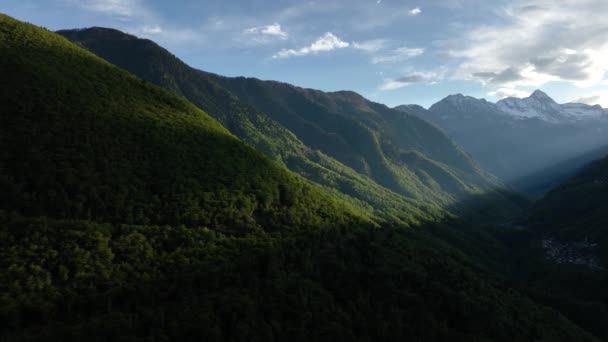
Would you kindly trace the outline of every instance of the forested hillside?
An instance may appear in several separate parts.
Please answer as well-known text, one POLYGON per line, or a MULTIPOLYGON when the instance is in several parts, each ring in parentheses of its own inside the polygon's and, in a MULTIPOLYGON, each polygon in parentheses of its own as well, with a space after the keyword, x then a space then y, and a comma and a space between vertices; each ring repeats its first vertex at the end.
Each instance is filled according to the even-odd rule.
POLYGON ((101 28, 93 28, 81 30, 63 30, 58 33, 114 64, 146 80, 184 97, 211 115, 245 143, 304 177, 324 186, 335 194, 350 202, 361 210, 373 212, 378 217, 388 221, 398 221, 402 223, 409 223, 431 218, 435 219, 445 214, 437 205, 405 198, 394 192, 377 184, 370 178, 357 172, 318 150, 314 150, 305 144, 294 134, 267 115, 244 103, 209 78, 207 74, 189 67, 167 51, 151 41, 134 37, 116 30, 101 28))
POLYGON ((315 182, 355 199, 354 203, 373 208, 375 214, 389 221, 409 222, 431 217, 435 219, 442 215, 440 206, 449 207, 460 213, 471 213, 486 218, 509 216, 519 212, 525 204, 512 195, 501 189, 502 185, 491 176, 479 170, 472 161, 436 128, 415 117, 409 116, 368 101, 355 93, 345 92, 332 94, 298 88, 290 85, 242 78, 229 79, 191 68, 154 42, 110 29, 91 28, 80 30, 64 30, 58 32, 77 44, 144 79, 185 97, 217 119, 234 134, 259 151, 287 166, 291 170, 315 182), (475 199, 482 196, 484 204, 475 199), (501 214, 488 214, 493 210, 501 214))
POLYGON ((266 113, 292 131, 305 143, 328 154, 359 172, 369 176, 380 184, 406 196, 446 204, 456 199, 463 199, 477 192, 487 191, 499 185, 491 177, 479 170, 472 160, 437 129, 416 117, 403 114, 376 103, 368 101, 356 93, 350 92, 325 93, 317 90, 299 88, 284 83, 243 78, 227 78, 215 75, 209 76, 247 103, 266 113))
POLYGON ((239 141, 215 120, 185 100, 149 84, 81 49, 59 36, 4 19, 1 51, 2 85, 0 100, 3 115, 0 119, 1 181, 5 190, 0 193, 3 208, 31 216, 45 215, 60 219, 79 219, 132 224, 183 224, 239 232, 264 229, 297 228, 352 223, 357 214, 346 205, 279 166, 239 141))

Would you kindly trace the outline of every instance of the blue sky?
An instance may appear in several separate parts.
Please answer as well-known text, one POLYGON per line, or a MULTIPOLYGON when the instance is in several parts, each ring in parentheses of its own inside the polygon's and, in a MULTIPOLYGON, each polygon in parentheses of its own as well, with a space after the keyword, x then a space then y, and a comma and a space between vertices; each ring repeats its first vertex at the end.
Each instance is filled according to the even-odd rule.
POLYGON ((392 106, 411 102, 427 106, 450 94, 459 93, 495 101, 505 96, 526 96, 538 87, 560 102, 577 101, 608 107, 608 21, 597 13, 608 13, 608 0, 345 0, 305 1, 283 0, 4 0, 0 3, 0 12, 53 30, 96 26, 111 27, 154 40, 194 67, 229 76, 247 76, 284 81, 297 85, 329 91, 353 90, 371 99, 392 106))

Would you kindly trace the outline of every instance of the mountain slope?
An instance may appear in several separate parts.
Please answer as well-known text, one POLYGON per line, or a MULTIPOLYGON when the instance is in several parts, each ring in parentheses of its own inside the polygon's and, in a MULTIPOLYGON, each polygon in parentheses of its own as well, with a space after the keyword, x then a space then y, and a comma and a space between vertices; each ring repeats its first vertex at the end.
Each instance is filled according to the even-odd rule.
MULTIPOLYGON (((244 95, 236 89, 230 88, 230 83, 223 82, 224 78, 193 69, 151 41, 134 37, 112 29, 92 28, 80 30, 65 30, 57 32, 109 61, 147 80, 185 97, 223 123, 229 130, 254 148, 283 163, 290 169, 311 180, 347 195, 372 206, 376 214, 384 218, 404 222, 441 215, 435 204, 445 205, 497 185, 483 175, 440 133, 415 118, 400 118, 389 110, 377 105, 371 110, 369 102, 354 93, 338 93, 330 95, 343 107, 337 110, 355 113, 356 117, 345 118, 343 114, 341 132, 323 133, 319 139, 300 140, 310 124, 286 126, 290 119, 281 121, 281 113, 274 112, 273 118, 263 113, 271 107, 252 107, 255 103, 245 104, 231 94, 244 95), (366 111, 380 110, 371 121, 355 107, 357 103, 365 103, 366 111), (404 145, 393 144, 383 135, 390 135, 396 141, 404 145), (389 153, 402 165, 397 165, 385 156, 389 153), (380 138, 386 146, 378 146, 380 138), (392 124, 394 132, 387 132, 392 124), (359 134, 366 139, 355 138, 359 134), (377 127, 372 132, 369 127, 377 127), (395 118, 388 122, 391 115, 395 118), (458 170, 454 165, 462 166, 458 170)), ((273 92, 269 98, 288 103, 288 110, 303 110, 295 115, 322 115, 326 108, 313 108, 290 102, 289 93, 273 92), (320 112, 308 114, 307 109, 320 112)), ((335 125, 339 123, 313 119, 315 125, 335 125)), ((515 203, 509 203, 504 207, 513 206, 517 211, 515 203)), ((496 194, 499 200, 503 195, 496 194)))
POLYGON ((329 155, 386 187, 409 197, 444 204, 465 198, 476 192, 488 191, 499 185, 479 171, 472 161, 438 130, 417 118, 399 113, 379 104, 370 102, 359 95, 351 92, 326 93, 309 89, 304 89, 278 82, 241 78, 227 78, 215 75, 209 76, 244 101, 269 115, 295 133, 304 143, 329 155))
POLYGON ((216 121, 186 101, 142 81, 70 43, 60 36, 24 27, 3 17, 0 67, 2 71, 0 102, 1 107, 0 130, 0 180, 3 190, 0 199, 2 209, 16 211, 29 216, 46 215, 63 219, 78 219, 139 224, 183 224, 235 231, 264 228, 299 227, 330 224, 334 225, 341 215, 356 216, 345 205, 283 169, 239 141, 216 121))
POLYGON ((372 180, 319 151, 311 149, 299 140, 294 134, 265 114, 242 102, 212 80, 207 74, 190 67, 150 40, 142 39, 112 29, 98 28, 79 30, 63 30, 58 33, 114 64, 148 81, 156 84, 170 91, 183 96, 218 120, 234 134, 246 143, 304 177, 324 186, 335 194, 357 206, 362 210, 369 211, 384 219, 404 223, 408 223, 444 215, 441 209, 429 203, 424 204, 413 200, 409 200, 379 185, 372 180))
MULTIPOLYGON (((512 115, 502 110, 502 106, 483 100, 459 94, 449 96, 430 107, 428 111, 403 107, 397 107, 404 112, 412 113, 441 127, 452 139, 463 147, 479 164, 511 185, 519 185, 525 183, 521 181, 548 167, 582 155, 606 144, 608 140, 603 132, 608 128, 608 123, 603 120, 569 120, 556 123, 543 120, 538 113, 529 117, 512 115)), ((559 106, 545 94, 538 91, 528 99, 520 100, 526 103, 538 104, 535 110, 540 113, 545 107, 544 116, 558 115, 554 107, 559 106), (546 105, 539 105, 543 100, 546 105)), ((527 183, 526 188, 533 188, 537 191, 544 192, 549 188, 527 183)), ((550 180, 545 179, 542 183, 551 184, 550 180)), ((582 165, 591 160, 584 160, 582 165)))

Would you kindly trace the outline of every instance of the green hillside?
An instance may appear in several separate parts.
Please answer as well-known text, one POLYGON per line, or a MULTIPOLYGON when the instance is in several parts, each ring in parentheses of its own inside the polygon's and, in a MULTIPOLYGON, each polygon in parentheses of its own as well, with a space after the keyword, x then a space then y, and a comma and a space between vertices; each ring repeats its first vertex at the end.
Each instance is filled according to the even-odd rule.
POLYGON ((420 119, 390 109, 382 105, 370 102, 356 93, 348 92, 326 93, 320 91, 299 88, 283 83, 242 78, 227 78, 209 75, 241 99, 268 114, 296 134, 305 143, 328 154, 359 172, 369 176, 380 184, 410 197, 445 203, 468 196, 478 190, 491 188, 498 184, 490 182, 465 154, 438 130, 420 119))
POLYGON ((358 94, 347 91, 328 93, 311 89, 305 89, 279 82, 265 81, 249 78, 230 78, 209 74, 211 78, 229 90, 243 101, 266 113, 293 132, 308 146, 321 151, 374 180, 379 184, 409 198, 430 203, 435 203, 466 216, 478 216, 485 220, 503 219, 521 212, 526 203, 508 192, 496 178, 480 169, 469 156, 453 143, 441 130, 414 115, 410 115, 367 100, 358 94))
POLYGON ((509 287, 475 261, 427 233, 434 224, 414 228, 378 226, 346 204, 295 175, 243 144, 214 120, 183 99, 132 76, 53 33, 0 14, 0 161, 1 173, 0 222, 0 341, 349 341, 414 340, 433 341, 593 341, 597 340, 557 312, 535 303, 509 287))
POLYGON ((91 28, 80 30, 64 30, 58 32, 77 44, 144 79, 184 97, 213 116, 234 134, 252 147, 287 166, 291 170, 313 181, 354 199, 350 202, 363 208, 371 206, 375 214, 391 221, 411 222, 413 218, 440 216, 437 206, 451 206, 466 198, 489 191, 505 212, 517 212, 519 203, 492 190, 500 185, 483 173, 437 129, 414 117, 410 117, 368 101, 353 93, 327 94, 284 85, 275 88, 275 83, 241 79, 227 79, 191 68, 154 42, 129 35, 112 29, 91 28), (256 91, 256 86, 269 88, 265 94, 247 94, 256 91), (306 92, 317 94, 320 98, 298 96, 306 92), (285 106, 273 109, 271 101, 279 102, 285 106), (330 108, 318 104, 333 101, 330 108))
POLYGON ((63 30, 58 33, 112 63, 146 80, 184 97, 214 117, 235 135, 249 145, 304 177, 324 186, 330 191, 357 206, 362 210, 372 211, 375 215, 392 222, 409 223, 423 219, 435 218, 443 215, 442 211, 435 205, 406 198, 376 183, 372 180, 318 150, 314 150, 303 143, 294 134, 265 114, 242 102, 210 78, 208 74, 189 67, 166 50, 151 41, 135 37, 115 30, 102 28, 93 28, 81 30, 63 30))

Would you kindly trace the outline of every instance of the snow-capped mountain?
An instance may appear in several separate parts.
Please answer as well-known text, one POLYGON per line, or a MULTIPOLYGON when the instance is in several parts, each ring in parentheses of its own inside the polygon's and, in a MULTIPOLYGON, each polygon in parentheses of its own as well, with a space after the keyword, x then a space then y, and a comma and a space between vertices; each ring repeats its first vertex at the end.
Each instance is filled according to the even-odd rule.
POLYGON ((449 120, 466 121, 473 121, 477 122, 490 120, 494 121, 503 117, 508 117, 505 113, 498 109, 495 104, 484 99, 479 99, 469 96, 465 96, 461 94, 457 94, 453 95, 450 95, 430 107, 429 112, 439 115, 437 119, 451 121, 449 120))
POLYGON ((501 100, 496 103, 497 108, 503 112, 521 118, 537 118, 548 122, 559 123, 573 122, 601 118, 608 116, 608 112, 598 105, 593 106, 580 103, 573 103, 559 104, 545 93, 539 90, 535 90, 528 98, 517 98, 511 97, 501 100))
MULTIPOLYGON (((535 91, 530 97, 521 99, 517 98, 508 98, 495 103, 460 94, 448 96, 425 110, 417 106, 401 106, 396 109, 418 116, 436 125, 461 146, 483 167, 522 191, 528 191, 525 181, 529 175, 535 174, 551 166, 608 145, 608 112, 598 106, 574 103, 559 104, 541 91, 535 91)), ((577 167, 590 160, 582 158, 577 167)), ((533 190, 541 192, 547 189, 537 188, 533 190)))

